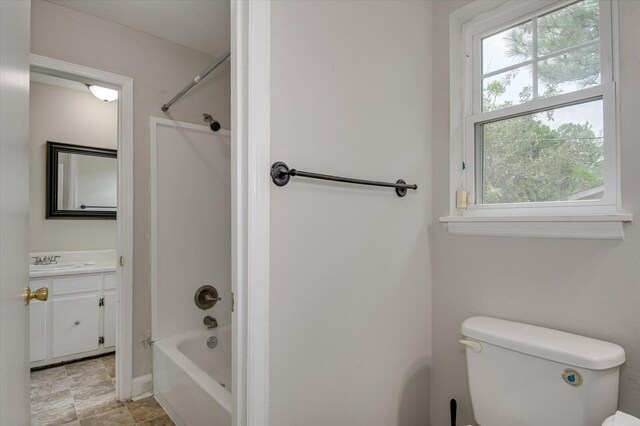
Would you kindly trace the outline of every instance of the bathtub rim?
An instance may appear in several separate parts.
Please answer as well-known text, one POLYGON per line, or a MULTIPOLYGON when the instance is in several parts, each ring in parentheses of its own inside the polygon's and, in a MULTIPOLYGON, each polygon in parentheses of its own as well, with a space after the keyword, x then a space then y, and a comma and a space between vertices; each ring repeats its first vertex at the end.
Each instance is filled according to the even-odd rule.
MULTIPOLYGON (((209 331, 192 331, 181 334, 159 339, 152 344, 180 368, 199 386, 216 400, 227 412, 232 413, 232 395, 230 391, 224 387, 177 348, 178 346, 190 338, 204 337, 216 334, 209 331)), ((220 329, 228 329, 231 333, 230 326, 221 326, 220 329)), ((202 344, 206 344, 206 339, 204 339, 202 344)))

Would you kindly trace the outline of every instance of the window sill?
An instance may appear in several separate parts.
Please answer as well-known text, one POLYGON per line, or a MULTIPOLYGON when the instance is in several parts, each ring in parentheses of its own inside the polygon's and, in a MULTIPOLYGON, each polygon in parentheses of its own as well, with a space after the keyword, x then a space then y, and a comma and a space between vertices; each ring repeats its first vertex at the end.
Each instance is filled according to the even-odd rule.
POLYGON ((544 216, 526 216, 488 217, 452 216, 442 217, 438 220, 447 227, 449 234, 454 235, 529 237, 564 238, 601 239, 624 240, 623 224, 632 222, 633 214, 604 214, 599 215, 544 216))

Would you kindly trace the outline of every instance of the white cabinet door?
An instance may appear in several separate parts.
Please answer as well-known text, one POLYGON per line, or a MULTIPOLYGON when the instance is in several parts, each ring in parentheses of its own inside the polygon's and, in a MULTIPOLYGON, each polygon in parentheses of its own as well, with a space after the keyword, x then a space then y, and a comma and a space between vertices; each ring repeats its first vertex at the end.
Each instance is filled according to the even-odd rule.
POLYGON ((47 356, 46 347, 47 349, 47 302, 32 301, 30 305, 30 361, 32 362, 44 360, 47 356))
POLYGON ((114 293, 112 294, 105 294, 104 297, 104 347, 106 348, 110 347, 115 346, 116 320, 116 294, 114 293))
POLYGON ((116 274, 114 273, 106 273, 108 274, 104 274, 104 290, 115 290, 117 286, 117 281, 116 274))
POLYGON ((53 333, 52 338, 54 358, 84 352, 96 350, 99 348, 98 342, 99 336, 99 295, 93 295, 91 296, 84 296, 52 301, 53 325, 53 333))
MULTIPOLYGON (((29 312, 30 318, 30 362, 45 360, 47 357, 47 312, 48 302, 33 300, 30 304, 29 312)), ((33 290, 43 287, 48 287, 48 280, 45 279, 41 280, 31 280, 29 286, 33 290)))

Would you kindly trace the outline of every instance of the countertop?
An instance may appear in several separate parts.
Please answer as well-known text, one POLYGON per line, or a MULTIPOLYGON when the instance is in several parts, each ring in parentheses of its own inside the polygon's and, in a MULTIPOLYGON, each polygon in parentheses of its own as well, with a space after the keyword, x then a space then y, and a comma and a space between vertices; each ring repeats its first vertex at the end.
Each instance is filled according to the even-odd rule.
POLYGON ((29 271, 29 278, 37 278, 57 276, 63 276, 85 274, 115 272, 117 266, 113 264, 99 264, 85 265, 87 264, 76 267, 67 269, 53 270, 29 271))

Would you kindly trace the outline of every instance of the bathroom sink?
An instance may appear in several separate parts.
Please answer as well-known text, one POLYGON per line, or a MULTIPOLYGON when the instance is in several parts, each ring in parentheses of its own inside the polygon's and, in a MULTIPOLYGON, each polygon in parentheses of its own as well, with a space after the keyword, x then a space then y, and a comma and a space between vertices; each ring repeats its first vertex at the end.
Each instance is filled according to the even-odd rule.
POLYGON ((72 269, 79 267, 83 265, 82 263, 56 263, 58 264, 40 265, 30 265, 30 272, 50 271, 54 271, 72 269))

